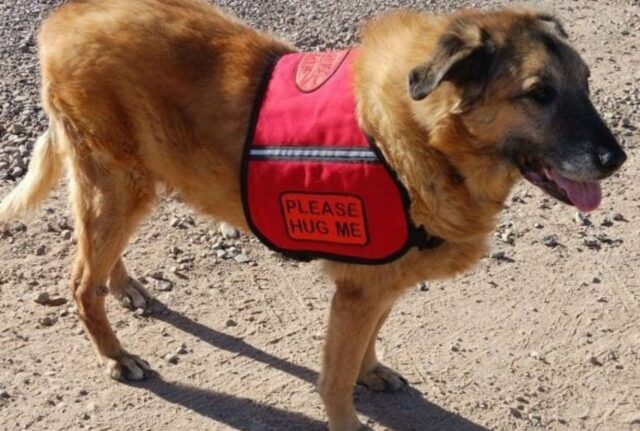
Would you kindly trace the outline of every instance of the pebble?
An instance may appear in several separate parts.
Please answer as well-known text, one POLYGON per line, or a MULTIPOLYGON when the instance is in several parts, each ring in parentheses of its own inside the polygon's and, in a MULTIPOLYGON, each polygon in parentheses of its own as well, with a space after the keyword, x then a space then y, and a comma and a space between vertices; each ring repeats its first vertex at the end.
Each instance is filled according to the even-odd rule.
POLYGON ((173 290, 173 284, 171 281, 164 279, 155 279, 154 284, 155 289, 162 292, 169 291, 173 290))
POLYGON ((592 236, 588 236, 583 239, 583 241, 584 245, 591 249, 597 250, 600 249, 600 244, 597 238, 596 238, 592 236))
POLYGON ((44 245, 41 245, 36 248, 35 253, 37 256, 41 256, 45 254, 46 253, 46 249, 44 245))
POLYGON ((35 298, 34 297, 34 302, 45 305, 49 302, 50 298, 49 294, 46 292, 42 292, 38 294, 37 294, 35 298))
POLYGON ((4 389, 0 389, 0 398, 6 399, 10 398, 10 394, 5 390, 4 389))
POLYGON ((70 240, 72 237, 72 232, 69 230, 63 230, 61 233, 61 238, 64 240, 70 240))
POLYGON ((177 364, 179 361, 179 357, 178 355, 173 353, 170 353, 164 356, 165 361, 171 364, 177 364))
POLYGON ((589 359, 589 361, 592 365, 597 366, 603 366, 603 363, 595 356, 590 356, 589 359))
POLYGON ((9 131, 11 134, 18 135, 24 134, 26 132, 26 128, 23 126, 17 123, 13 123, 9 128, 9 131))
POLYGON ((523 416, 522 413, 519 409, 514 407, 510 407, 510 411, 511 415, 519 419, 522 419, 523 416))
POLYGON ((503 251, 499 251, 491 253, 490 257, 495 260, 501 260, 505 259, 506 255, 507 254, 503 251))
POLYGON ((188 351, 186 345, 187 344, 182 343, 178 348, 176 351, 176 354, 180 355, 184 355, 188 353, 188 351))
POLYGON ((231 319, 230 319, 226 322, 226 326, 229 327, 234 327, 238 326, 238 324, 235 320, 231 319))
POLYGON ((220 224, 220 229, 219 227, 220 232, 224 238, 229 239, 234 239, 238 237, 239 235, 239 231, 234 227, 224 222, 220 224))
POLYGON ((42 305, 53 306, 60 306, 65 304, 69 301, 65 298, 61 297, 51 298, 48 292, 41 292, 36 295, 34 299, 34 303, 35 302, 42 305))
POLYGON ((618 213, 613 216, 613 220, 618 221, 627 221, 623 214, 618 213))
POLYGON ((56 322, 56 319, 48 316, 45 316, 45 317, 38 319, 38 323, 43 327, 49 327, 53 326, 56 322))
POLYGON ((557 235, 548 235, 543 238, 543 242, 545 246, 552 248, 558 246, 558 239, 557 235))
POLYGON ((251 261, 251 259, 247 256, 244 254, 243 253, 236 255, 234 258, 235 261, 239 263, 247 263, 251 261))
POLYGON ((607 218, 606 218, 601 222, 601 226, 608 227, 609 227, 613 226, 614 222, 607 218))
POLYGON ((419 290, 423 292, 429 291, 429 285, 425 282, 421 282, 419 283, 418 284, 419 290))
POLYGON ((576 212, 574 218, 574 219, 579 225, 584 226, 590 226, 593 224, 592 223, 588 215, 581 212, 576 212))

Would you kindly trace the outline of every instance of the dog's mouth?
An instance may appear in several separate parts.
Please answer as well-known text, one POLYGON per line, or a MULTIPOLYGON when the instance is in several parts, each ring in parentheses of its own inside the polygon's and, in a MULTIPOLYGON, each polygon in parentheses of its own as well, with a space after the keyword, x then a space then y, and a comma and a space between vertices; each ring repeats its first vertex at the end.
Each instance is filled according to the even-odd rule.
POLYGON ((572 180, 564 176, 555 169, 547 167, 534 168, 521 166, 520 170, 525 179, 540 188, 548 194, 563 202, 576 207, 583 212, 588 212, 597 209, 601 202, 602 196, 601 187, 599 181, 591 182, 583 182, 572 180))

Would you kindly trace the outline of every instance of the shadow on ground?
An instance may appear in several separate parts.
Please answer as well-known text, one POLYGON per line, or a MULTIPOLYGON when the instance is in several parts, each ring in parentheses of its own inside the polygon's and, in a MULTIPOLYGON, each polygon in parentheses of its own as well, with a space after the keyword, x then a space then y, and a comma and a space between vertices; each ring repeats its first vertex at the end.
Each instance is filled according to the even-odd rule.
MULTIPOLYGON (((181 405, 215 421, 240 430, 250 430, 281 429, 313 431, 326 429, 325 423, 298 413, 290 412, 260 403, 252 399, 244 398, 179 383, 169 383, 157 374, 153 379, 133 385, 146 389, 168 402, 181 405)), ((392 430, 403 431, 415 430, 426 431, 489 431, 485 428, 425 400, 420 392, 412 388, 396 393, 373 393, 357 388, 355 398, 356 406, 359 413, 392 430)), ((272 355, 247 343, 240 339, 207 327, 177 312, 169 310, 154 317, 198 338, 214 347, 241 355, 279 370, 314 385, 318 377, 318 373, 305 367, 297 365, 272 355)))

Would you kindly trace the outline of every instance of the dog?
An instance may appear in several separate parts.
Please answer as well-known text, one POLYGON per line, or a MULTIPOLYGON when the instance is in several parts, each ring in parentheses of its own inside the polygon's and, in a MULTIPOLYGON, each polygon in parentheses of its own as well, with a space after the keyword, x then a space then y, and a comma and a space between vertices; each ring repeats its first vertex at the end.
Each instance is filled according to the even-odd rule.
MULTIPOLYGON (((617 171, 627 157, 589 100, 589 69, 572 46, 560 22, 553 16, 522 8, 484 12, 471 9, 446 16, 400 10, 366 22, 352 67, 356 118, 361 129, 375 140, 382 158, 408 192, 410 221, 441 241, 430 248, 413 247, 389 262, 372 265, 326 260, 324 268, 337 285, 330 312, 319 390, 332 431, 365 429, 353 409, 352 392, 356 381, 374 390, 397 390, 407 383, 399 374, 376 360, 376 336, 400 295, 418 281, 450 277, 468 269, 487 252, 487 242, 510 190, 522 176, 549 194, 584 211, 594 210, 601 201, 600 181, 617 171)), ((49 17, 38 32, 43 104, 49 118, 49 128, 37 141, 26 177, 0 204, 1 221, 36 208, 67 170, 78 250, 69 284, 80 318, 111 378, 142 380, 149 369, 147 362, 124 349, 108 322, 103 301, 108 293, 142 308, 151 298, 127 272, 121 256, 130 236, 154 204, 160 184, 177 191, 183 200, 198 210, 245 230, 249 228, 243 207, 240 176, 244 143, 261 81, 275 59, 293 53, 295 49, 199 0, 70 0, 49 17)))

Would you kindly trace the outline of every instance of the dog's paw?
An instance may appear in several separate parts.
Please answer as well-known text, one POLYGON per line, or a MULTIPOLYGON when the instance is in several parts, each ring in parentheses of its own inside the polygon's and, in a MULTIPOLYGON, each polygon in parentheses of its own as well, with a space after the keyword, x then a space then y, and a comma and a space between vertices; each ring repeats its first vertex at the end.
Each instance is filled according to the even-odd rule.
POLYGON ((111 292, 121 305, 126 308, 133 310, 141 309, 147 311, 150 309, 153 299, 151 295, 140 282, 129 276, 123 285, 115 287, 111 287, 111 292))
POLYGON ((395 392, 400 390, 407 386, 408 384, 407 380, 395 371, 379 363, 375 368, 359 376, 357 382, 358 384, 363 386, 372 391, 379 392, 395 392))
POLYGON ((138 356, 123 351, 115 358, 105 358, 106 370, 110 377, 116 380, 122 381, 133 380, 142 380, 148 377, 151 371, 150 365, 144 360, 138 356))

